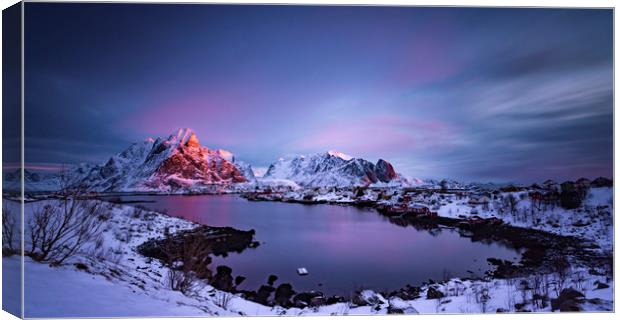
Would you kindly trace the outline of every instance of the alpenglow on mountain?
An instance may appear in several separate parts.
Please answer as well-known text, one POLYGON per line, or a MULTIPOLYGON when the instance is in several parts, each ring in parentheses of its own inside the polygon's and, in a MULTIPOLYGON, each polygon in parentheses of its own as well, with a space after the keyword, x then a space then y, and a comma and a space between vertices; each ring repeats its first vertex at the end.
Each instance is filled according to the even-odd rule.
POLYGON ((345 154, 335 151, 327 151, 329 152, 315 154, 308 156, 296 156, 281 158, 270 166, 263 177, 265 179, 271 179, 290 180, 303 187, 337 186, 341 187, 354 186, 365 186, 373 184, 401 184, 406 183, 406 180, 398 174, 390 163, 380 158, 376 164, 361 158, 354 158, 345 154))
POLYGON ((234 163, 233 154, 227 151, 219 149, 212 150, 201 145, 194 132, 190 129, 180 129, 175 133, 171 134, 167 139, 158 138, 154 140, 150 138, 144 141, 132 144, 129 148, 111 158, 104 164, 95 167, 78 183, 87 189, 101 191, 134 191, 147 190, 168 192, 173 191, 189 191, 213 184, 226 184, 247 182, 255 179, 250 170, 234 163))

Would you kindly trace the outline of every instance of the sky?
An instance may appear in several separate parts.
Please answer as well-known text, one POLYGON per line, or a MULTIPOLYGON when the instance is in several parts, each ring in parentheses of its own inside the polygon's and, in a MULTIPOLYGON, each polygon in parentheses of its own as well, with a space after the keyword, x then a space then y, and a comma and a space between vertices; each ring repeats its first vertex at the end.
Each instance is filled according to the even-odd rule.
POLYGON ((503 182, 524 182, 613 176, 613 43, 611 10, 386 7, 194 5, 130 4, 25 3, 25 111, 26 163, 41 168, 84 162, 99 163, 133 143, 151 137, 165 137, 183 126, 194 129, 203 146, 228 150, 255 167, 266 167, 283 155, 304 154, 334 150, 373 161, 382 158, 393 163, 397 171, 411 177, 503 182))

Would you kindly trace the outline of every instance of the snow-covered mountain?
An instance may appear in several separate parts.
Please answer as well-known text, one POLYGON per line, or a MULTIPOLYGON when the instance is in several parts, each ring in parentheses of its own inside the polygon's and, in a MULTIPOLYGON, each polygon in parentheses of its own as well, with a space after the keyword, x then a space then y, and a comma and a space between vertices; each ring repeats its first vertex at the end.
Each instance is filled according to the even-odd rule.
POLYGON ((308 156, 290 156, 278 159, 278 161, 272 164, 262 178, 263 181, 281 180, 288 180, 304 187, 337 186, 365 186, 373 184, 407 184, 406 179, 397 174, 393 166, 388 162, 382 159, 378 160, 376 164, 361 158, 354 158, 343 153, 335 151, 327 151, 329 152, 315 154, 308 156))
MULTIPOLYGON (((26 169, 24 171, 24 183, 29 191, 42 191, 53 190, 57 188, 56 186, 60 184, 58 175, 54 173, 44 172, 38 172, 26 169)), ((14 170, 3 173, 3 190, 14 191, 16 192, 21 190, 21 169, 16 169, 14 170)))
POLYGON ((247 182, 255 180, 250 166, 242 163, 237 166, 234 161, 234 155, 228 151, 219 149, 212 150, 201 145, 193 131, 187 128, 180 129, 165 139, 158 138, 154 140, 150 138, 144 141, 132 144, 129 148, 112 157, 104 164, 94 167, 80 180, 79 184, 88 190, 103 191, 161 191, 168 192, 197 190, 204 186, 247 182))
MULTIPOLYGON (((26 171, 26 191, 54 191, 66 186, 80 187, 87 191, 106 192, 133 192, 142 191, 182 193, 208 191, 215 189, 242 190, 253 187, 257 180, 250 165, 236 159, 231 152, 219 149, 210 149, 201 145, 192 129, 180 129, 165 139, 148 139, 133 144, 123 151, 111 157, 100 165, 84 164, 70 168, 64 172, 62 177, 58 174, 47 174, 43 177, 26 171)), ((262 185, 279 185, 310 187, 341 187, 374 185, 389 186, 411 185, 406 179, 396 172, 392 164, 382 159, 375 163, 334 151, 306 156, 293 156, 280 159, 269 167, 260 181, 262 185)), ((19 173, 8 173, 4 175, 5 187, 13 185, 19 187, 19 173)))
MULTIPOLYGON (((125 150, 111 157, 104 163, 98 165, 84 164, 69 168, 61 173, 38 173, 25 170, 25 191, 55 191, 67 186, 80 187, 90 191, 109 192, 134 191, 183 192, 199 191, 202 189, 216 185, 224 186, 237 183, 256 182, 251 165, 235 160, 231 152, 220 149, 212 150, 201 145, 192 129, 180 129, 165 139, 150 139, 132 144, 125 150)), ((5 190, 19 189, 21 179, 20 170, 13 172, 5 172, 3 177, 5 190)))

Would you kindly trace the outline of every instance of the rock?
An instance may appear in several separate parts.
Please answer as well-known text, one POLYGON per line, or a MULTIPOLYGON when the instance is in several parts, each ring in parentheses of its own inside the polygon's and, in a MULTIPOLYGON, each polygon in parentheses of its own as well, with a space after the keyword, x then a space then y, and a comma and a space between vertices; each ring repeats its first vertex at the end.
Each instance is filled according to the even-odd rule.
POLYGON ((419 314, 419 312, 414 308, 410 306, 404 307, 406 308, 396 307, 392 305, 389 305, 387 308, 387 313, 390 314, 419 314))
POLYGON ((233 289, 233 285, 232 268, 225 266, 218 266, 216 270, 218 271, 212 279, 210 283, 214 288, 226 291, 230 291, 233 289))
POLYGON ((434 287, 433 288, 432 286, 427 289, 427 299, 439 299, 444 297, 445 295, 440 291, 434 287))
POLYGON ((352 302, 359 306, 366 305, 373 305, 371 306, 382 304, 388 302, 381 295, 371 290, 364 290, 360 292, 356 292, 352 298, 352 302))
POLYGON ((404 314, 404 310, 400 308, 395 307, 390 305, 389 307, 388 305, 387 312, 389 314, 404 314))
POLYGON ((358 293, 357 293, 353 295, 351 299, 352 304, 356 305, 357 306, 365 306, 369 305, 367 301, 358 293))
POLYGON ((286 283, 279 285, 275 291, 274 302, 277 305, 279 305, 286 308, 290 307, 292 303, 291 303, 290 299, 295 293, 293 290, 292 285, 288 284, 289 283, 286 283))
POLYGON ((74 266, 79 270, 88 271, 88 266, 82 263, 78 262, 79 263, 75 263, 74 266))
POLYGON ((327 299, 326 303, 329 305, 333 304, 346 302, 346 300, 344 297, 335 295, 336 296, 332 296, 327 299))
POLYGON ((567 288, 562 290, 558 298, 556 299, 552 299, 551 302, 552 311, 558 310, 562 312, 572 312, 581 310, 580 305, 583 301, 585 297, 582 293, 578 291, 571 288, 567 288))
POLYGON ((598 281, 595 281, 596 286, 597 286, 595 290, 609 288, 610 286, 608 284, 601 282, 597 280, 598 281))
POLYGON ((408 285, 398 290, 391 293, 390 296, 394 296, 406 301, 408 300, 412 300, 416 299, 420 297, 420 289, 421 288, 408 285))
POLYGON ((278 277, 275 275, 270 275, 268 278, 267 284, 270 286, 273 286, 275 282, 276 280, 277 282, 278 277))
POLYGON ((238 286, 247 278, 243 276, 236 276, 235 279, 234 284, 235 282, 235 286, 238 286))
POLYGON ((319 296, 312 297, 310 301, 309 306, 314 307, 323 306, 321 305, 326 305, 327 300, 326 299, 323 295, 319 296))
POLYGON ((252 301, 256 301, 257 294, 255 291, 243 290, 239 290, 238 292, 240 293, 242 297, 248 300, 252 301))
POLYGON ((324 296, 323 295, 323 293, 318 291, 312 291, 308 292, 303 292, 296 295, 293 299, 293 305, 296 307, 300 308, 304 308, 308 306, 312 306, 313 300, 314 299, 314 303, 319 302, 315 298, 324 296))
POLYGON ((269 303, 269 299, 271 295, 271 293, 275 291, 275 289, 274 288, 270 286, 262 285, 257 292, 255 300, 257 302, 264 305, 268 305, 269 303))

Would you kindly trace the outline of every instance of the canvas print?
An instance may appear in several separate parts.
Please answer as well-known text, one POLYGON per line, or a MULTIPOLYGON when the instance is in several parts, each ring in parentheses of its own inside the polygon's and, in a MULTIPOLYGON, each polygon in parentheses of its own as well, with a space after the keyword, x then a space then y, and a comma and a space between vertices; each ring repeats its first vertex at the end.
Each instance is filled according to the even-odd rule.
POLYGON ((3 11, 3 174, 2 231, 3 309, 22 318, 66 317, 257 316, 599 312, 614 311, 613 238, 613 9, 185 4, 25 2, 3 11))

